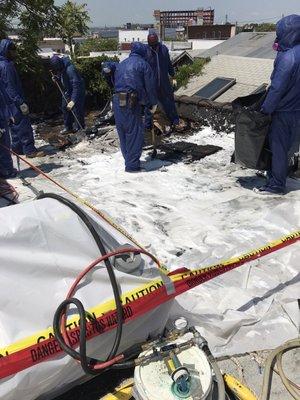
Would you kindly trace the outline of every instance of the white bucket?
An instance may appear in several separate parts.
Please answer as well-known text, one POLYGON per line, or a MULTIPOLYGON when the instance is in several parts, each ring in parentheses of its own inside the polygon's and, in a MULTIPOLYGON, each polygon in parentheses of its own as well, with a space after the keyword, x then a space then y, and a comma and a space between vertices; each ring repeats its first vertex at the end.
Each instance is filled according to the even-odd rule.
MULTIPOLYGON (((169 374, 164 361, 156 361, 144 365, 138 366, 135 370, 134 379, 135 377, 134 398, 137 400, 178 400, 183 398, 175 395, 171 390, 173 382, 169 374)), ((191 396, 184 398, 187 400, 197 399, 198 400, 211 400, 212 398, 213 387, 212 372, 210 365, 204 352, 197 347, 191 347, 177 355, 182 366, 187 368, 191 375, 191 396)), ((143 355, 148 355, 152 352, 150 351, 143 353, 143 355)))

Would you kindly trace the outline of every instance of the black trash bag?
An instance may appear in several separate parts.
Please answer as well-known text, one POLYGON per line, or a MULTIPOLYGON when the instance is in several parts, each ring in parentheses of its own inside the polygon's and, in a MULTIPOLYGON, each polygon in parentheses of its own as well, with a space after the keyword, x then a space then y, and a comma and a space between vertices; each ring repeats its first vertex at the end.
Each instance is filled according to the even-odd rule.
POLYGON ((271 121, 271 117, 260 112, 260 110, 266 95, 266 91, 238 98, 232 103, 236 121, 235 142, 235 147, 234 162, 251 169, 264 170, 269 170, 271 167, 271 153, 268 142, 268 137, 271 121))

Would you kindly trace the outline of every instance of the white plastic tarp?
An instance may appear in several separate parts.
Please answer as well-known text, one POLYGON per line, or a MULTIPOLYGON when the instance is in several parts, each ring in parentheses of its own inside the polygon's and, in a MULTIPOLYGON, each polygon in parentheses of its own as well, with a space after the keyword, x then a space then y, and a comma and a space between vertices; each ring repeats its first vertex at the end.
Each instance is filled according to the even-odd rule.
MULTIPOLYGON (((1 279, 0 302, 0 349, 52 326, 54 313, 59 304, 64 300, 69 289, 78 273, 100 256, 97 246, 86 226, 72 210, 53 199, 44 199, 6 208, 0 210, 0 273, 1 279)), ((49 393, 83 377, 84 373, 79 364, 65 354, 37 365, 0 381, 0 400, 34 400, 42 394, 49 393)), ((171 304, 166 304, 136 320, 125 325, 120 351, 146 339, 152 333, 160 331, 164 327, 171 304)), ((77 292, 76 297, 83 302, 86 310, 113 298, 110 281, 104 265, 88 276, 77 292)), ((122 292, 127 292, 158 276, 148 259, 144 259, 143 267, 139 272, 139 276, 115 270, 117 280, 122 292)), ((88 341, 88 354, 105 360, 114 342, 115 330, 88 341)), ((106 245, 112 248, 132 243, 100 218, 89 213, 104 237, 106 245)))
MULTIPOLYGON (((298 337, 300 329, 300 312, 299 308, 300 288, 300 243, 298 242, 264 257, 225 274, 191 290, 178 297, 172 312, 173 316, 185 314, 193 324, 199 326, 201 332, 208 340, 213 354, 218 357, 241 354, 248 352, 272 349, 287 341, 298 337)), ((265 245, 269 242, 299 230, 300 222, 300 201, 289 202, 279 199, 264 199, 271 206, 260 212, 255 208, 260 200, 252 199, 253 211, 257 216, 252 223, 244 223, 227 230, 207 232, 206 244, 201 255, 192 249, 185 257, 187 265, 191 268, 201 265, 210 265, 222 260, 226 260, 265 245)), ((223 208, 224 218, 230 224, 230 217, 234 208, 238 210, 244 207, 243 199, 235 199, 233 204, 225 204, 223 208)))

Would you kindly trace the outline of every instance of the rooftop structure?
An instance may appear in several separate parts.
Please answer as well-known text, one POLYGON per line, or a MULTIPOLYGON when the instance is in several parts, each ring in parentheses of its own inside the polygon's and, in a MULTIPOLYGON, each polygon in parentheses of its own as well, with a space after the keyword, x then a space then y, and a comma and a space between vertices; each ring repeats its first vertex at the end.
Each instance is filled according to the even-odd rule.
POLYGON ((226 40, 236 35, 236 26, 234 25, 227 24, 225 25, 193 25, 187 27, 187 39, 201 39, 226 40))
POLYGON ((192 96, 198 93, 200 89, 205 88, 217 78, 226 78, 234 80, 234 84, 228 87, 228 89, 219 93, 219 96, 214 97, 215 101, 223 103, 224 102, 231 102, 237 98, 248 95, 254 92, 264 84, 269 84, 273 66, 273 61, 268 59, 251 58, 234 56, 220 55, 212 57, 209 63, 204 68, 202 75, 194 77, 191 79, 186 88, 182 88, 176 93, 179 95, 183 95, 192 96))
POLYGON ((222 54, 223 55, 239 56, 244 57, 256 58, 271 59, 275 59, 276 53, 272 48, 275 38, 276 33, 272 32, 263 33, 253 32, 243 32, 229 39, 223 43, 215 47, 204 52, 199 52, 197 55, 193 54, 194 57, 199 56, 204 58, 222 54))

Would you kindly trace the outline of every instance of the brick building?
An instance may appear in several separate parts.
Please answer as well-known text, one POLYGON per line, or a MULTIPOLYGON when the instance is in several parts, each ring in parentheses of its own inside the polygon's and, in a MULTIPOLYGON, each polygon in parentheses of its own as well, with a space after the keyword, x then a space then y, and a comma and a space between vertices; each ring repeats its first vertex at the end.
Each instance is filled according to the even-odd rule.
POLYGON ((205 10, 201 8, 196 10, 182 10, 166 11, 154 10, 154 16, 157 22, 166 27, 173 27, 175 28, 181 26, 186 26, 193 23, 195 24, 212 25, 214 24, 214 10, 210 9, 205 10))
POLYGON ((205 25, 205 26, 214 24, 214 9, 206 9, 200 8, 196 10, 176 10, 166 11, 154 10, 154 16, 156 20, 159 28, 160 35, 163 41, 165 38, 165 28, 172 28, 185 27, 189 25, 205 25))
POLYGON ((226 40, 236 35, 236 25, 225 24, 227 25, 207 25, 187 26, 187 37, 190 41, 190 39, 203 39, 222 40, 226 40))

